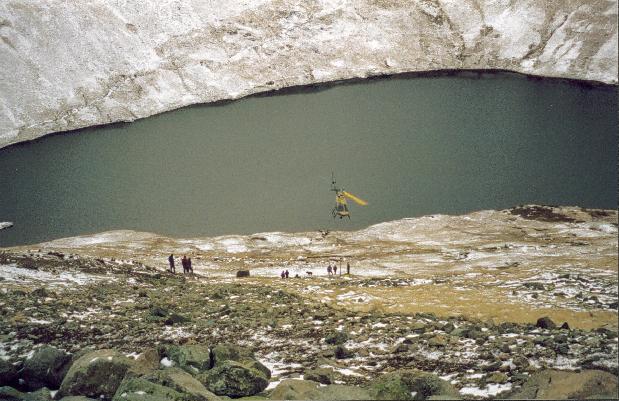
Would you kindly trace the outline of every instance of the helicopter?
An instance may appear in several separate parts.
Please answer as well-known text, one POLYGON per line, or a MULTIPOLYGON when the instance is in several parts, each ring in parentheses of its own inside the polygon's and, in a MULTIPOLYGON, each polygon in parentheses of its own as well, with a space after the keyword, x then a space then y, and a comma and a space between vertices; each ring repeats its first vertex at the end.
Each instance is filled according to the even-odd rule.
POLYGON ((334 191, 336 194, 336 202, 335 206, 332 210, 332 214, 334 219, 338 216, 342 219, 344 217, 348 217, 350 221, 350 212, 349 212, 346 198, 347 198, 360 205, 363 206, 367 205, 367 202, 346 191, 342 188, 337 188, 335 178, 332 171, 332 182, 331 191, 334 191))

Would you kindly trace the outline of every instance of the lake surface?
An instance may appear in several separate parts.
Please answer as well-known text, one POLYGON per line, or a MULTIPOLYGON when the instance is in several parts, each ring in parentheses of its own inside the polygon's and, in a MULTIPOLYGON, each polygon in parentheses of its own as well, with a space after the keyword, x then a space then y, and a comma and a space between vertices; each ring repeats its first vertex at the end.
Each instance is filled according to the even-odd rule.
POLYGON ((439 213, 458 214, 475 210, 505 208, 524 203, 558 204, 602 208, 617 208, 617 88, 588 86, 563 81, 529 79, 515 74, 491 74, 414 78, 392 78, 335 86, 323 90, 301 91, 275 96, 247 98, 226 104, 189 107, 130 123, 75 131, 0 150, 0 221, 14 221, 15 227, 0 231, 0 246, 41 242, 56 238, 117 229, 148 231, 178 237, 208 236, 273 231, 305 231, 321 229, 356 229, 387 220, 439 213), (369 202, 368 206, 351 205, 352 220, 332 220, 334 193, 329 191, 332 170, 340 186, 369 202))

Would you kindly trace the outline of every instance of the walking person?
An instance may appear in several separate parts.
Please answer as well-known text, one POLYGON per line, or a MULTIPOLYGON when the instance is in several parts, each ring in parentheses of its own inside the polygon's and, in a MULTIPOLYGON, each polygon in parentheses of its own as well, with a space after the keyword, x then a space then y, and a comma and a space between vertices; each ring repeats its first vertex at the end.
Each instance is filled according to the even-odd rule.
POLYGON ((337 275, 337 264, 334 264, 333 269, 334 273, 332 274, 337 275))
POLYGON ((188 274, 189 272, 192 276, 193 274, 192 262, 191 258, 188 258, 187 260, 187 264, 188 274))
POLYGON ((332 267, 330 263, 329 264, 327 268, 328 275, 331 276, 332 274, 332 267))
POLYGON ((285 279, 285 272, 283 269, 280 275, 282 279, 285 279))
POLYGON ((287 270, 285 270, 285 278, 288 279, 289 277, 289 271, 287 270))
POLYGON ((170 270, 170 272, 174 274, 175 272, 175 264, 173 254, 171 254, 168 258, 170 270))

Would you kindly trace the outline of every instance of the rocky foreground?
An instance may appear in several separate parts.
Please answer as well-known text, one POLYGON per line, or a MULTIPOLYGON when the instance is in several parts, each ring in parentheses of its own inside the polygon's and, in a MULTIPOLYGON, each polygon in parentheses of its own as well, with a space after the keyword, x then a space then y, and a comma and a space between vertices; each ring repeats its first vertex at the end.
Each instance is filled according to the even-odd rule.
POLYGON ((535 0, 387 0, 333 1, 303 0, 190 1, 180 0, 67 2, 19 0, 0 2, 0 147, 36 138, 49 133, 120 121, 131 121, 191 104, 239 98, 250 94, 294 86, 397 73, 445 70, 508 70, 522 73, 617 84, 617 0, 575 0, 549 1, 535 0))
POLYGON ((0 400, 85 400, 74 396, 120 400, 215 400, 219 398, 292 399, 581 398, 596 397, 617 398, 617 211, 527 206, 496 212, 479 212, 463 216, 433 216, 382 224, 352 233, 258 234, 254 236, 183 240, 126 232, 61 240, 30 247, 3 249, 0 259, 0 400), (203 247, 192 276, 165 272, 165 252, 182 247, 195 253, 203 247), (353 261, 351 275, 328 277, 322 271, 327 260, 338 261, 340 256, 353 261), (290 279, 272 278, 284 268, 292 272, 290 279), (146 257, 156 242, 164 255, 156 254, 146 257), (250 277, 236 278, 237 270, 249 270, 250 277), (315 273, 301 275, 301 269, 315 273))

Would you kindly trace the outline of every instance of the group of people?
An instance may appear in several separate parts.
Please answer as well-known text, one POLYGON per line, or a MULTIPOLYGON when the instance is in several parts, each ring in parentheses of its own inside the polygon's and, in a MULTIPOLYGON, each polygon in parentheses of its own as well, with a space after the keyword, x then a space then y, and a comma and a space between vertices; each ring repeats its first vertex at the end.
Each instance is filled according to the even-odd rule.
POLYGON ((328 275, 336 275, 337 273, 337 268, 338 270, 337 264, 334 263, 333 266, 330 262, 327 268, 327 271, 328 275))
MULTIPOLYGON (((184 274, 193 274, 192 262, 191 259, 184 255, 181 260, 182 265, 184 274)), ((327 272, 329 276, 333 275, 337 275, 338 267, 336 263, 331 264, 330 262, 327 268, 327 272)), ((175 264, 174 255, 170 254, 168 258, 169 264, 169 271, 175 275, 175 264)), ((282 270, 280 275, 282 279, 288 279, 290 274, 288 270, 282 270)), ((350 275, 350 263, 347 262, 346 270, 347 270, 346 274, 350 275)), ((311 272, 306 272, 310 275, 311 275, 311 272)), ((298 273, 295 277, 299 277, 298 273)))
MULTIPOLYGON (((186 274, 190 273, 193 274, 193 271, 191 258, 187 258, 185 254, 181 260, 181 261, 183 269, 183 273, 186 274)), ((175 274, 175 262, 173 254, 171 254, 168 258, 171 273, 175 274)))
MULTIPOLYGON (((336 263, 330 264, 332 263, 329 263, 327 268, 327 272, 329 276, 333 275, 337 275, 338 267, 336 263)), ((282 270, 279 276, 283 279, 288 279, 290 274, 288 270, 282 270)), ((346 274, 350 276, 350 264, 348 261, 346 264, 346 274)), ((313 274, 312 273, 308 271, 307 274, 311 276, 313 274)), ((298 273, 295 277, 299 277, 298 273)))

